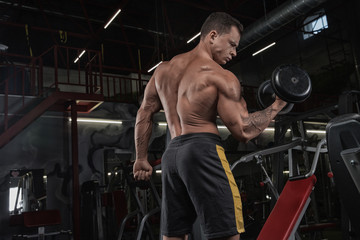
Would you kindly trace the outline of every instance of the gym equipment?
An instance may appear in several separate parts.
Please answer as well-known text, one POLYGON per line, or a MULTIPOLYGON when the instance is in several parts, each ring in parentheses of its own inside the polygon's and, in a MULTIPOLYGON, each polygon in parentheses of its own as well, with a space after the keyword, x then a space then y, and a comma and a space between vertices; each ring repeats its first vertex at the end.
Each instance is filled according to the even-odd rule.
POLYGON ((272 78, 262 83, 259 88, 257 94, 257 100, 261 107, 265 108, 271 105, 275 101, 275 94, 280 98, 288 103, 279 114, 285 114, 291 111, 295 103, 300 103, 306 100, 310 96, 312 88, 311 80, 307 72, 295 65, 279 65, 272 73, 272 78))
POLYGON ((45 227, 49 226, 60 225, 61 223, 61 216, 59 210, 41 210, 39 211, 24 212, 19 215, 12 215, 10 221, 10 225, 14 226, 19 225, 25 226, 27 228, 38 228, 38 234, 14 235, 13 239, 34 239, 44 240, 48 236, 52 236, 67 235, 70 240, 72 235, 71 231, 63 231, 49 232, 45 232, 45 227))
MULTIPOLYGON (((150 239, 154 240, 153 232, 151 227, 148 221, 149 217, 153 216, 155 214, 160 212, 161 208, 161 201, 157 191, 154 184, 151 179, 148 181, 135 181, 132 173, 133 167, 132 165, 128 166, 124 166, 124 175, 125 173, 127 183, 130 189, 131 193, 133 197, 136 201, 137 209, 132 212, 128 213, 124 218, 121 224, 119 232, 117 239, 120 240, 122 239, 127 221, 136 216, 140 216, 140 220, 136 232, 136 240, 141 240, 144 229, 145 227, 150 238, 150 239), (147 212, 142 204, 136 191, 136 188, 146 189, 149 188, 153 195, 157 205, 158 206, 147 212)), ((155 161, 157 165, 160 162, 155 161)))
MULTIPOLYGON (((349 219, 342 219, 343 234, 347 233, 351 235, 356 234, 356 238, 352 236, 355 239, 360 239, 360 194, 356 185, 360 183, 353 180, 352 175, 359 176, 358 165, 357 170, 351 169, 355 171, 349 171, 347 167, 348 157, 350 157, 352 149, 360 147, 360 114, 351 113, 349 114, 344 114, 332 119, 328 124, 326 128, 326 136, 328 144, 329 154, 329 158, 333 174, 336 187, 340 197, 341 204, 347 214, 349 219), (350 219, 351 224, 347 227, 350 219), (341 155, 342 152, 343 158, 341 155)), ((351 239, 348 237, 344 236, 344 239, 351 239)))
POLYGON ((356 113, 354 112, 360 113, 360 105, 359 107, 360 101, 360 91, 356 90, 350 90, 352 91, 347 91, 342 93, 339 97, 338 106, 338 111, 339 115, 341 115, 351 113, 356 113))
POLYGON ((46 187, 44 184, 44 169, 14 169, 10 171, 11 183, 9 184, 17 184, 17 190, 16 199, 14 205, 14 209, 11 213, 9 221, 9 226, 20 226, 26 228, 26 234, 21 234, 13 235, 11 239, 37 239, 42 240, 49 236, 55 237, 61 235, 67 235, 69 240, 72 236, 71 231, 66 231, 62 230, 58 231, 54 231, 54 226, 58 226, 61 225, 61 215, 59 210, 55 209, 50 210, 46 208, 46 187), (47 227, 52 227, 52 230, 45 231, 47 227), (18 206, 18 202, 21 202, 19 209, 18 206), (36 228, 37 232, 34 232, 36 228))
POLYGON ((359 193, 360 193, 360 147, 358 148, 353 148, 345 150, 340 153, 353 181, 355 184, 357 188, 359 193))
MULTIPOLYGON (((264 109, 271 105, 275 100, 275 94, 273 88, 272 88, 270 80, 266 80, 259 86, 257 94, 257 100, 261 108, 264 109)), ((286 114, 291 111, 294 105, 293 103, 288 103, 278 114, 278 115, 282 115, 286 114)))
MULTIPOLYGON (((323 147, 326 143, 326 139, 322 139, 318 144, 315 150, 315 153, 312 165, 308 173, 301 175, 293 176, 291 172, 289 179, 285 185, 274 207, 266 221, 257 239, 277 240, 284 239, 295 239, 296 231, 298 227, 310 201, 310 195, 316 182, 316 177, 314 174, 320 153, 328 151, 323 147)), ((303 149, 302 145, 303 141, 299 138, 287 144, 270 148, 246 155, 241 158, 231 166, 231 171, 239 164, 243 162, 248 162, 254 159, 258 161, 261 156, 272 154, 288 150, 289 152, 293 149, 303 149)), ((271 183, 271 179, 266 174, 268 183, 271 183)))
POLYGON ((294 65, 281 65, 274 70, 272 74, 272 85, 273 89, 277 96, 284 100, 288 102, 295 103, 300 103, 306 100, 310 96, 312 88, 310 78, 308 74, 302 69, 294 65))
POLYGON ((105 239, 103 223, 102 214, 101 197, 99 181, 95 180, 91 180, 83 183, 81 189, 81 204, 82 202, 81 216, 83 228, 82 234, 85 238, 90 240, 93 239, 103 240, 105 239))

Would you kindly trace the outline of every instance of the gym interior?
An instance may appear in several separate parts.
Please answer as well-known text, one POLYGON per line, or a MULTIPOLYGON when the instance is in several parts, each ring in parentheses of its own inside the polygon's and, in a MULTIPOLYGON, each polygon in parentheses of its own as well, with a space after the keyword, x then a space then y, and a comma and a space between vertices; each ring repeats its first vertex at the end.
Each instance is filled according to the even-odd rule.
MULTIPOLYGON (((359 68, 360 54, 360 2, 356 0, 201 0, 197 1, 179 0, 98 0, 28 1, 0 0, 0 239, 68 239, 81 240, 162 239, 159 235, 161 204, 161 158, 170 139, 164 112, 155 113, 148 155, 154 170, 149 182, 135 182, 132 173, 132 165, 135 159, 134 128, 137 111, 142 100, 145 87, 158 63, 195 47, 198 42, 201 24, 211 12, 225 11, 237 19, 245 26, 235 58, 222 67, 233 72, 240 81, 249 112, 255 112, 267 106, 273 99, 262 83, 269 80, 273 82, 279 66, 289 65, 300 67, 309 81, 305 100, 294 104, 275 118, 262 134, 247 143, 236 141, 218 117, 217 124, 226 154, 241 195, 245 227, 240 239, 360 239, 360 72, 359 68)), ((196 221, 189 239, 205 240, 199 225, 196 221)))

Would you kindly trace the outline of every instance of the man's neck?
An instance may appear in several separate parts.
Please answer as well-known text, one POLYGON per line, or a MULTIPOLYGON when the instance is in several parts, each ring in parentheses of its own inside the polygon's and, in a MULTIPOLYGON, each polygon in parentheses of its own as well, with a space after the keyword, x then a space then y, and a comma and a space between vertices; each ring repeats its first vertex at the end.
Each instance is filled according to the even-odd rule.
POLYGON ((207 42, 203 40, 200 40, 200 41, 196 47, 192 50, 198 55, 200 55, 206 58, 213 60, 213 56, 212 56, 210 43, 207 42))

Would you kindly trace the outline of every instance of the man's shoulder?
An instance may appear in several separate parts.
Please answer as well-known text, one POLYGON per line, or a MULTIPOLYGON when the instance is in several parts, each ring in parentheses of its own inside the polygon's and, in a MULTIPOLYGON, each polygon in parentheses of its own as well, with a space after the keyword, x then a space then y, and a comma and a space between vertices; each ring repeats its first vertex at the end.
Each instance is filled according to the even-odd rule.
POLYGON ((237 78, 235 75, 235 74, 228 70, 223 68, 219 65, 216 63, 209 66, 208 65, 209 69, 213 69, 209 72, 211 72, 210 77, 216 80, 223 82, 234 82, 232 81, 238 82, 237 78))

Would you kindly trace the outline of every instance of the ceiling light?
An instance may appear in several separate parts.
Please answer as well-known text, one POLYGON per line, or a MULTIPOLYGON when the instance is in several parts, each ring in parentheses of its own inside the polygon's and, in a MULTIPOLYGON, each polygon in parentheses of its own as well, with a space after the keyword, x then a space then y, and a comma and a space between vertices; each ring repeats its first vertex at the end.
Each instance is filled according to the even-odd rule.
POLYGON ((252 54, 252 56, 254 56, 271 47, 275 45, 277 43, 274 42, 272 43, 267 46, 252 54))
POLYGON ((0 43, 0 51, 6 51, 8 48, 8 46, 0 43))
POLYGON ((199 36, 200 36, 201 32, 198 33, 190 39, 186 42, 189 43, 195 39, 199 36))
POLYGON ((82 57, 85 52, 85 50, 83 50, 80 54, 74 61, 75 64, 81 57, 82 57))
POLYGON ((118 9, 118 10, 106 24, 104 27, 104 29, 106 29, 116 17, 121 11, 121 9, 118 9))
POLYGON ((147 71, 148 73, 155 69, 157 67, 163 62, 161 61, 147 71))

